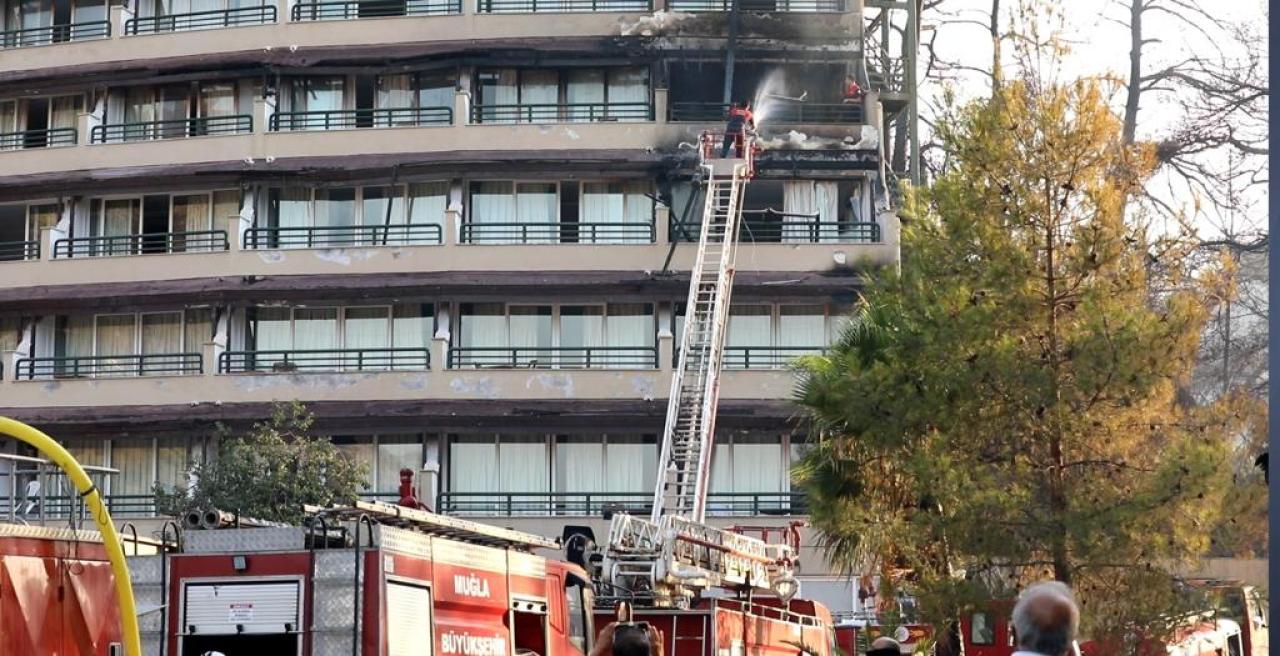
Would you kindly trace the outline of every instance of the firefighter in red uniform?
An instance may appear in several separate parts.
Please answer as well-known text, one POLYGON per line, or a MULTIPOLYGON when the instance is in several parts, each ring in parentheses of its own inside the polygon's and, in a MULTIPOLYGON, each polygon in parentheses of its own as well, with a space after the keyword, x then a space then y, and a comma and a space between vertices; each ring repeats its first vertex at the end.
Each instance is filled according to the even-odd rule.
POLYGON ((862 101, 862 91, 855 78, 851 73, 845 77, 843 96, 843 103, 857 103, 862 101))
POLYGON ((754 130, 754 119, 749 102, 734 102, 730 109, 724 140, 720 154, 720 158, 727 158, 731 147, 736 146, 737 157, 742 158, 744 154, 743 149, 745 132, 748 128, 754 130))

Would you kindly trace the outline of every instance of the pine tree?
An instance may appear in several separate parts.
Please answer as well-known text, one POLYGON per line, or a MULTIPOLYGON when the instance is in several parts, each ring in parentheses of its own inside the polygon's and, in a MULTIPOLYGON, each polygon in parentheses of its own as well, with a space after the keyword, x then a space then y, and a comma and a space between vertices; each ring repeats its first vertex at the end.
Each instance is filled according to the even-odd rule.
POLYGON ((902 269, 868 281, 861 307, 829 355, 802 360, 797 394, 818 439, 796 470, 831 558, 848 568, 910 567, 925 612, 935 622, 946 622, 979 598, 1008 595, 1030 581, 1053 578, 1072 585, 1082 600, 1085 628, 1096 637, 1156 625, 1180 603, 1171 572, 1207 550, 1211 523, 1221 508, 1230 436, 1243 429, 1229 411, 1185 403, 1183 393, 1195 362, 1212 275, 1192 272, 1187 257, 1191 242, 1179 234, 1152 234, 1129 199, 1138 191, 1155 163, 1150 146, 1124 144, 1121 120, 1107 107, 1101 86, 1085 81, 1065 85, 1009 80, 991 98, 959 108, 938 129, 950 166, 930 189, 913 191, 906 207, 902 269))

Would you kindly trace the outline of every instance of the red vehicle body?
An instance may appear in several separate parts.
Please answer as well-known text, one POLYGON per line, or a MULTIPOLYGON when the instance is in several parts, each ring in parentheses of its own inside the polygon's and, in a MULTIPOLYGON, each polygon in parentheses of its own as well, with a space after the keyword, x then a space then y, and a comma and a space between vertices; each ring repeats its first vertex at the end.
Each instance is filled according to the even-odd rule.
POLYGON ((111 645, 120 643, 120 625, 118 608, 114 601, 114 579, 98 533, 0 523, 0 654, 51 654, 81 656, 107 656, 111 645))
MULTIPOLYGON (((758 598, 750 602, 738 599, 701 599, 689 610, 636 608, 632 619, 650 623, 663 633, 665 656, 799 656, 801 644, 813 656, 833 656, 834 636, 831 630, 831 615, 823 605, 811 601, 793 600, 786 604, 775 598, 758 598)), ((596 623, 599 627, 615 618, 605 609, 597 609, 596 623)))

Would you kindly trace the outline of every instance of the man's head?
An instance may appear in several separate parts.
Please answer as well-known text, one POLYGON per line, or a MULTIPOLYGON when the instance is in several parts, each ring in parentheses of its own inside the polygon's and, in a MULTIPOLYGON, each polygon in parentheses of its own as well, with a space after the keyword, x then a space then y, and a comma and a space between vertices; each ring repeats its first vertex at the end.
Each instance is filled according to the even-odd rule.
POLYGON ((886 636, 881 636, 873 641, 866 652, 866 656, 899 656, 901 652, 900 643, 894 639, 886 636))
POLYGON ((1013 610, 1012 619, 1020 649, 1050 656, 1063 656, 1068 653, 1077 634, 1079 623, 1079 612, 1070 588, 1059 582, 1053 581, 1034 584, 1023 591, 1013 610))
POLYGON ((650 640, 646 631, 638 625, 620 625, 614 630, 612 656, 650 656, 651 650, 650 640))

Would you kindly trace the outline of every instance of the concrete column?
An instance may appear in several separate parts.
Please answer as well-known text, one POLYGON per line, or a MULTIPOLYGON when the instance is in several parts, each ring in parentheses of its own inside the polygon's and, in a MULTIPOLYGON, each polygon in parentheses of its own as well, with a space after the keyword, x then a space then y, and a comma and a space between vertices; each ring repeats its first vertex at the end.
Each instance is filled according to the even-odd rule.
POLYGON ((292 6, 292 0, 276 0, 277 12, 277 22, 281 23, 290 22, 292 19, 292 14, 291 10, 292 6))
POLYGON ((218 342, 212 340, 202 344, 203 375, 207 376, 218 374, 218 360, 223 348, 218 342))
POLYGON ((436 306, 436 331, 433 336, 432 343, 432 369, 443 370, 448 367, 448 352, 451 340, 451 307, 449 303, 443 302, 436 306))
POLYGON ((112 37, 118 37, 126 34, 125 30, 126 22, 133 17, 132 13, 125 5, 111 5, 109 14, 110 28, 112 37))
POLYGON ((0 352, 0 360, 3 370, 0 382, 8 383, 16 380, 16 373, 17 369, 16 364, 19 356, 19 352, 15 350, 5 350, 0 352))
POLYGON ((461 217, 461 213, 458 207, 452 205, 445 210, 444 217, 444 222, 442 226, 442 244, 446 246, 454 246, 460 243, 461 217))
POLYGON ((471 123, 470 109, 471 101, 470 92, 464 89, 460 89, 455 92, 453 124, 456 126, 461 125, 466 125, 471 123))
POLYGON ((670 208, 664 206, 660 206, 655 209, 655 239, 657 244, 670 244, 670 216, 671 212, 670 208))
POLYGON ((674 347, 674 335, 669 331, 664 332, 660 332, 658 336, 658 367, 659 371, 670 373, 673 369, 674 347))
POLYGON ((65 237, 65 233, 54 227, 42 227, 39 234, 40 256, 40 260, 45 261, 53 259, 54 255, 54 242, 65 237))
POLYGON ((238 215, 234 215, 229 217, 225 217, 226 224, 225 229, 228 235, 229 247, 231 251, 245 250, 244 241, 244 232, 242 229, 242 218, 238 215))
MULTIPOLYGON (((668 119, 669 90, 664 88, 656 88, 653 93, 654 109, 654 118, 656 123, 666 123, 668 119)), ((665 5, 665 0, 655 0, 659 3, 665 5)))
POLYGON ((82 145, 91 143, 92 128, 99 122, 93 114, 88 112, 82 112, 77 116, 75 141, 77 145, 82 145))

